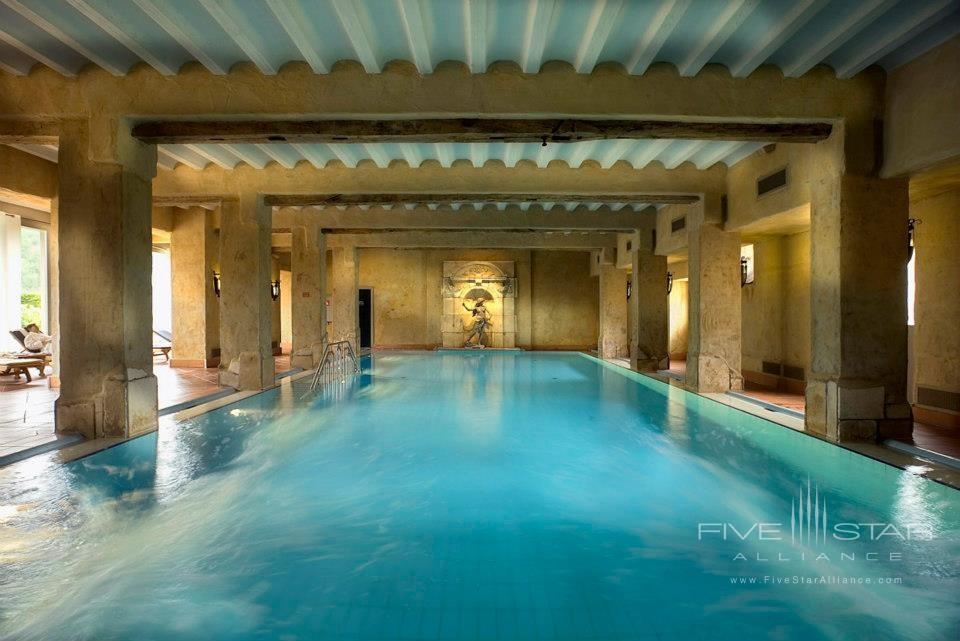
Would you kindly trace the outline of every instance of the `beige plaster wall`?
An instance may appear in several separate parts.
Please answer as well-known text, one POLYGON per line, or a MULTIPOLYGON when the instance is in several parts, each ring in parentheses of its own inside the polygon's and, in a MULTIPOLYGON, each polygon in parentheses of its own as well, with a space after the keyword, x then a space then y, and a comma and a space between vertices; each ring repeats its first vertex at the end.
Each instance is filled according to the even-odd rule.
POLYGON ((280 311, 280 345, 282 353, 286 354, 290 354, 292 345, 292 295, 293 290, 292 273, 288 270, 281 269, 280 274, 281 288, 280 311))
POLYGON ((960 189, 911 204, 911 216, 922 221, 917 227, 915 239, 917 261, 916 268, 915 335, 914 354, 917 385, 942 390, 960 392, 960 296, 957 291, 960 284, 960 189))
POLYGON ((783 307, 782 256, 781 237, 775 236, 763 239, 753 243, 754 247, 755 282, 743 287, 741 291, 742 335, 742 368, 747 371, 760 372, 762 368, 762 361, 780 362, 782 351, 782 319, 784 312, 783 307))
POLYGON ((687 351, 688 335, 688 329, 689 281, 685 280, 674 280, 673 288, 669 296, 669 354, 672 359, 685 360, 687 351))
MULTIPOLYGON (((280 353, 281 333, 281 298, 275 301, 271 299, 271 346, 275 354, 280 353)), ((270 281, 280 280, 280 264, 276 256, 271 256, 271 262, 270 281)), ((269 283, 262 286, 269 288, 269 283)))
POLYGON ((745 371, 762 372, 762 360, 801 367, 808 371, 810 356, 810 233, 806 231, 797 234, 764 237, 754 240, 755 282, 743 288, 741 299, 742 321, 742 366, 745 371))
POLYGON ((53 198, 57 195, 58 169, 56 164, 6 145, 0 145, 0 189, 4 189, 41 198, 53 198))
POLYGON ((374 343, 378 347, 434 348, 440 344, 442 307, 441 286, 443 262, 457 260, 514 261, 517 275, 517 344, 523 348, 574 349, 597 345, 598 287, 596 278, 590 276, 589 252, 535 250, 439 249, 405 249, 365 248, 360 251, 360 286, 373 288, 374 306, 374 343))
POLYGON ((883 176, 895 176, 908 174, 960 157, 960 63, 960 36, 956 36, 890 73, 886 85, 886 114, 884 120, 884 163, 882 171, 883 176))
POLYGON ((598 321, 599 281, 589 275, 589 252, 535 251, 532 256, 532 349, 592 349, 597 345, 598 321))
POLYGON ((690 214, 690 207, 683 205, 670 205, 662 208, 657 212, 657 220, 656 224, 657 236, 656 254, 661 255, 670 255, 687 251, 689 228, 692 221, 690 214), (674 232, 671 227, 672 221, 683 216, 687 217, 687 225, 684 229, 674 232))
POLYGON ((799 219, 782 216, 785 212, 794 211, 812 201, 812 190, 816 188, 813 165, 818 161, 818 146, 806 144, 778 144, 770 151, 759 151, 741 161, 727 171, 727 187, 728 211, 725 229, 747 233, 762 219, 773 216, 783 220, 778 229, 768 230, 781 232, 796 231, 800 229, 790 229, 791 225, 798 228, 809 224, 809 214, 804 211, 798 212, 799 219), (787 184, 783 187, 760 196, 757 195, 757 180, 783 168, 787 168, 787 184))
POLYGON ((810 235, 809 230, 783 237, 781 242, 782 260, 783 305, 782 310, 782 359, 785 364, 802 367, 805 372, 809 369, 810 353, 810 289, 811 285, 810 244, 810 235))

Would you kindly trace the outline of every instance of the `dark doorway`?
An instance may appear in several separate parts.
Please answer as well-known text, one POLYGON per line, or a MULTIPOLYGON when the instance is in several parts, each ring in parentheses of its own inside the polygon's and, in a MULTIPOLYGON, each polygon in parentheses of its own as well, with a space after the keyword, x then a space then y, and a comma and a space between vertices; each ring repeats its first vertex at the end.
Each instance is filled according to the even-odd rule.
POLYGON ((372 289, 368 288, 359 288, 359 311, 360 343, 360 349, 372 348, 372 289))

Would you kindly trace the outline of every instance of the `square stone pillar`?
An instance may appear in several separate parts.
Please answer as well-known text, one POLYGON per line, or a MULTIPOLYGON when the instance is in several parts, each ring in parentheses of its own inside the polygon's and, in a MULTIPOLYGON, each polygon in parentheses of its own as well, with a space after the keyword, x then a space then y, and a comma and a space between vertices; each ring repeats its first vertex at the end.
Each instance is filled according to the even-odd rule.
POLYGON ((653 234, 657 219, 652 215, 643 228, 638 229, 631 242, 630 256, 632 265, 631 297, 629 303, 632 320, 631 327, 631 368, 638 371, 653 371, 669 367, 669 299, 667 291, 667 257, 655 255, 653 234))
POLYGON ((691 206, 691 212, 688 216, 689 240, 689 320, 688 351, 685 384, 689 389, 700 392, 719 392, 742 389, 741 358, 741 317, 740 240, 739 233, 724 231, 719 221, 719 195, 703 195, 700 202, 691 206))
POLYGON ((171 243, 173 346, 170 362, 171 367, 214 367, 220 362, 215 354, 219 347, 219 302, 215 292, 214 277, 218 262, 219 248, 212 212, 198 207, 174 210, 171 243))
MULTIPOLYGON (((844 174, 843 163, 819 163, 822 175, 814 189, 811 211, 811 363, 806 390, 806 429, 837 441, 870 440, 908 436, 912 431, 911 409, 906 400, 907 358, 906 292, 907 222, 909 215, 908 182, 904 179, 887 180, 844 174)), ((817 144, 826 154, 831 140, 817 144)))
POLYGON ((263 197, 253 194, 243 194, 239 198, 224 200, 221 206, 220 261, 221 269, 220 327, 221 341, 220 384, 243 390, 259 390, 274 384, 274 363, 271 345, 272 331, 272 302, 270 294, 271 268, 271 208, 263 203, 263 197))
POLYGON ((357 247, 337 247, 332 252, 332 286, 330 315, 332 322, 332 335, 327 338, 332 342, 345 340, 350 341, 356 354, 359 355, 359 293, 359 260, 357 247))
POLYGON ((629 354, 628 317, 626 291, 628 275, 626 271, 617 268, 611 252, 599 252, 600 262, 597 266, 599 281, 599 331, 598 350, 600 358, 626 358, 629 354))
POLYGON ((291 328, 291 366, 307 369, 317 367, 322 357, 326 341, 326 239, 318 225, 309 222, 292 228, 291 269, 292 273, 291 328))
POLYGON ((61 391, 55 407, 56 430, 61 433, 78 432, 89 438, 134 436, 157 428, 157 382, 152 369, 152 329, 151 242, 152 180, 156 171, 156 146, 139 143, 130 136, 128 128, 112 123, 98 123, 94 135, 86 122, 64 122, 59 143, 59 191, 58 216, 59 272, 59 343, 61 391))

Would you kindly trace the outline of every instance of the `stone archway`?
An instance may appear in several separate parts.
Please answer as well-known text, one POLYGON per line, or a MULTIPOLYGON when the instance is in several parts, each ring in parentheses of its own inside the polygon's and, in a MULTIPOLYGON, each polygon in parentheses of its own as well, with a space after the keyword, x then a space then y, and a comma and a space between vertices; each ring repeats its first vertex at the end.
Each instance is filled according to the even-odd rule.
POLYGON ((443 266, 442 295, 443 299, 442 321, 441 326, 443 348, 462 348, 472 322, 471 314, 463 305, 468 298, 474 299, 482 292, 492 319, 484 342, 484 346, 496 348, 514 348, 516 344, 516 282, 514 261, 487 262, 483 261, 444 261, 443 266))

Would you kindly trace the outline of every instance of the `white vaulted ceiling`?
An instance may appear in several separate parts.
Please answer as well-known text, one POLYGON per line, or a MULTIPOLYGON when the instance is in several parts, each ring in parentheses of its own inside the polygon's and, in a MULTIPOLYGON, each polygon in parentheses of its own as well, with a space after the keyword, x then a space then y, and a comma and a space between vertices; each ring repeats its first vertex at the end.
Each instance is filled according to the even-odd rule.
MULTIPOLYGON (((603 168, 610 168, 620 160, 639 170, 656 160, 669 170, 689 161, 699 169, 706 169, 719 162, 730 166, 759 149, 765 143, 755 142, 657 139, 653 140, 607 140, 567 143, 550 143, 545 146, 539 143, 440 143, 292 144, 288 143, 159 145, 158 161, 161 168, 172 169, 181 164, 199 170, 213 164, 231 170, 244 163, 255 168, 262 168, 273 161, 289 168, 304 160, 319 168, 338 161, 349 168, 367 159, 383 169, 395 161, 404 161, 411 167, 418 167, 429 160, 437 161, 445 168, 457 161, 466 161, 479 168, 489 161, 500 161, 510 168, 522 160, 533 162, 542 168, 556 160, 576 169, 588 161, 596 162, 603 168)), ((12 145, 56 163, 57 147, 50 145, 12 145)))
POLYGON ((291 168, 303 159, 319 168, 338 161, 349 167, 354 167, 363 160, 369 160, 384 169, 397 159, 417 168, 427 161, 433 160, 448 168, 456 161, 466 161, 479 168, 491 160, 500 161, 511 168, 522 160, 533 162, 542 168, 556 160, 576 169, 587 161, 594 161, 607 169, 622 160, 639 170, 656 160, 669 169, 689 161, 703 170, 718 162, 731 165, 760 148, 764 143, 690 140, 603 140, 597 141, 541 145, 537 143, 415 143, 396 144, 378 143, 356 144, 220 144, 160 145, 160 165, 169 169, 180 162, 198 170, 212 163, 231 170, 242 163, 261 169, 272 161, 291 168))
POLYGON ((91 63, 120 76, 142 61, 164 75, 175 74, 185 63, 198 62, 215 74, 226 74, 236 63, 251 62, 265 74, 275 74, 287 61, 305 61, 316 73, 328 73, 339 60, 357 60, 368 72, 378 73, 392 60, 409 60, 422 73, 431 73, 441 61, 461 61, 477 74, 496 61, 514 61, 524 72, 535 73, 549 60, 568 61, 578 72, 589 73, 601 62, 618 62, 631 74, 643 74, 655 61, 673 64, 683 76, 693 76, 709 63, 723 64, 734 76, 746 76, 763 64, 774 64, 787 76, 799 76, 818 64, 829 64, 841 78, 850 76, 875 63, 893 69, 960 31, 960 3, 956 0, 0 0, 0 70, 25 75, 38 63, 72 76, 91 63))

